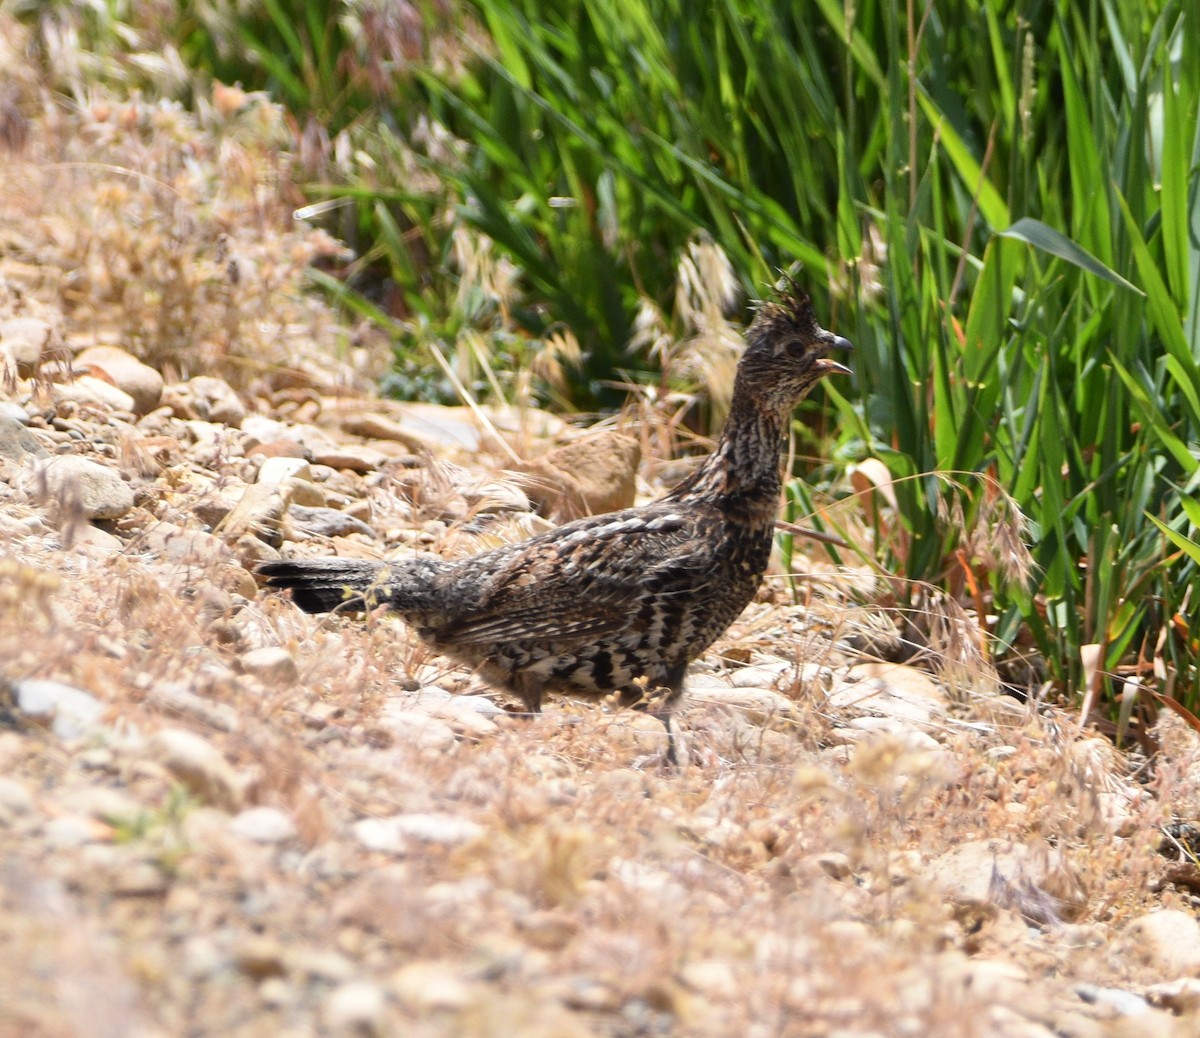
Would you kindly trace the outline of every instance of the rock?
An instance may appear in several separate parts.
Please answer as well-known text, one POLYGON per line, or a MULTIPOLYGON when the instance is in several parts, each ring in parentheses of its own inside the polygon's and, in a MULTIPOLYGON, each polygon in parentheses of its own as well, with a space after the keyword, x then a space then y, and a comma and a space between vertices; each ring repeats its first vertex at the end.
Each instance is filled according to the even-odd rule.
MULTIPOLYGON (((243 440, 243 447, 247 457, 260 457, 265 459, 280 458, 287 458, 307 460, 308 453, 306 448, 296 440, 288 438, 273 439, 263 442, 252 436, 245 436, 243 440)), ((244 420, 242 428, 244 432, 247 424, 244 420)))
POLYGON ((289 652, 281 647, 265 646, 248 651, 239 657, 239 664, 244 672, 260 679, 266 684, 273 686, 290 686, 298 683, 299 675, 295 660, 289 652))
POLYGON ((287 457, 278 456, 266 458, 261 465, 254 481, 260 484, 274 484, 293 477, 305 480, 312 481, 312 471, 308 461, 301 457, 287 457))
POLYGON ((125 791, 107 786, 84 785, 63 792, 58 801, 59 806, 75 814, 87 816, 115 825, 134 825, 144 810, 143 805, 125 791))
POLYGON ((112 832, 108 827, 92 819, 79 815, 67 814, 48 820, 42 828, 43 837, 47 846, 53 850, 66 850, 82 847, 94 841, 102 840, 112 832))
POLYGON ((563 948, 577 935, 581 928, 581 922, 569 909, 561 908, 538 910, 515 916, 515 922, 522 939, 535 947, 548 951, 557 951, 563 948))
POLYGON ((276 1011, 282 1010, 295 1006, 299 999, 299 992, 295 987, 282 977, 268 977, 259 983, 257 990, 258 997, 265 1008, 276 1011))
POLYGON ((170 407, 178 417, 216 423, 236 428, 240 427, 246 416, 246 409, 237 393, 223 380, 214 376, 197 376, 185 382, 166 386, 163 392, 162 403, 170 407))
POLYGON ((169 878, 160 867, 149 861, 131 861, 116 870, 111 879, 111 890, 114 895, 124 897, 151 897, 165 894, 170 886, 169 878))
POLYGON ((777 692, 764 688, 735 688, 711 686, 688 690, 686 702, 711 706, 717 706, 736 711, 755 724, 762 725, 772 720, 794 718, 797 713, 795 704, 789 699, 777 692))
POLYGON ((491 699, 484 695, 458 694, 453 697, 453 704, 456 709, 467 709, 488 717, 508 716, 508 712, 491 699))
POLYGON ((346 536, 352 533, 357 533, 377 540, 377 534, 369 525, 356 517, 336 509, 324 507, 310 507, 293 503, 288 507, 286 519, 288 526, 308 536, 328 538, 346 536))
MULTIPOLYGON (((481 450, 483 438, 480 433, 478 421, 469 408, 412 402, 405 404, 396 417, 398 423, 394 434, 376 437, 380 439, 393 439, 404 444, 409 450, 419 453, 427 451, 437 454, 444 454, 447 447, 460 448, 470 454, 476 454, 481 450)), ((349 431, 360 432, 363 426, 343 425, 349 431)), ((354 417, 348 416, 344 421, 353 423, 354 417)))
POLYGON ((106 705, 89 693, 56 681, 41 679, 25 679, 16 683, 13 689, 13 700, 17 709, 32 721, 49 727, 58 738, 66 740, 82 738, 100 729, 100 720, 106 709, 106 705))
POLYGON ((164 388, 164 380, 158 371, 142 362, 126 351, 116 346, 100 345, 85 349, 74 360, 75 370, 85 370, 105 378, 129 396, 133 403, 132 411, 140 416, 146 414, 158 407, 164 388))
POLYGON ((234 480, 223 483, 215 483, 202 489, 189 488, 179 493, 169 491, 165 496, 167 501, 188 511, 209 529, 215 528, 236 508, 244 493, 245 485, 234 480))
POLYGON ((799 662, 784 660, 773 660, 736 669, 730 674, 730 683, 736 687, 763 687, 777 690, 781 687, 788 689, 805 689, 827 685, 834 673, 831 667, 815 662, 799 662))
POLYGON ((399 741, 418 748, 442 751, 450 749, 457 741, 453 730, 449 724, 424 712, 406 709, 398 702, 394 701, 385 704, 379 718, 379 726, 390 733, 399 741))
MULTIPOLYGON (((830 733, 830 742, 855 744, 869 741, 882 736, 890 736, 897 740, 906 753, 924 752, 931 753, 942 753, 942 747, 934 738, 910 722, 891 717, 879 717, 865 716, 851 719, 846 726, 835 726, 830 733)), ((953 772, 954 758, 953 753, 943 753, 950 772, 953 772)))
POLYGON ((159 522, 152 525, 142 534, 141 541, 145 548, 172 562, 202 561, 206 563, 230 557, 230 551, 221 539, 204 531, 184 528, 169 522, 159 522))
POLYGON ((982 1004, 994 1003, 1017 1004, 1027 994, 1030 981, 1029 973, 1016 963, 999 959, 970 958, 957 951, 948 951, 939 956, 934 971, 947 990, 960 989, 957 997, 961 1000, 968 997, 982 1004))
POLYGON ((636 496, 636 477, 640 459, 640 445, 633 437, 611 430, 605 430, 585 436, 549 451, 520 468, 526 476, 523 486, 539 513, 557 522, 632 507, 636 496))
POLYGON ((213 532, 232 544, 245 534, 250 534, 277 548, 282 541, 281 522, 290 504, 297 480, 288 480, 282 483, 249 485, 245 487, 236 505, 218 524, 213 532))
POLYGON ((363 445, 316 445, 311 448, 312 459, 315 464, 324 465, 336 470, 347 470, 361 474, 370 473, 382 467, 390 460, 388 455, 378 449, 363 445))
MULTIPOLYGON (((590 717, 587 722, 603 733, 604 742, 614 753, 629 758, 665 754, 667 745, 667 730, 659 719, 639 710, 619 710, 613 713, 590 717)), ((676 728, 677 750, 683 760, 687 759, 686 749, 676 728)))
POLYGON ((250 978, 260 981, 267 978, 283 976, 287 971, 286 949, 278 942, 270 937, 255 935, 243 939, 234 950, 233 959, 238 970, 250 978))
POLYGON ((35 801, 25 786, 16 780, 0 775, 0 824, 13 817, 31 814, 35 808, 35 801))
MULTIPOLYGON (((417 702, 413 703, 411 708, 446 722, 458 734, 474 738, 478 738, 495 733, 498 726, 485 713, 456 701, 454 697, 437 701, 419 698, 417 702)), ((498 713, 503 713, 493 704, 489 704, 498 713)))
POLYGON ((736 687, 762 687, 774 689, 787 674, 795 675, 797 671, 797 664, 784 660, 774 660, 772 661, 742 667, 732 671, 730 675, 730 684, 736 687))
POLYGON ((84 374, 67 383, 55 383, 52 388, 54 397, 58 400, 93 406, 109 410, 132 413, 134 409, 134 398, 110 382, 92 375, 84 374))
POLYGON ((735 998, 741 989, 735 971, 728 963, 717 960, 701 960, 685 964, 680 972, 681 979, 688 988, 713 1000, 726 1000, 735 998))
POLYGON ((431 961, 414 961, 400 967, 390 976, 389 989, 401 1004, 418 1013, 431 1012, 456 1012, 467 1008, 473 1000, 472 987, 453 964, 431 961))
POLYGON ((39 464, 34 477, 43 487, 47 497, 65 507, 76 502, 86 518, 105 520, 117 519, 129 512, 134 506, 134 491, 116 472, 97 462, 74 455, 63 455, 39 464))
POLYGON ((864 663, 851 668, 845 680, 828 695, 826 702, 831 709, 842 711, 847 710, 879 714, 926 725, 944 714, 950 702, 947 695, 928 674, 910 666, 885 663, 864 663))
POLYGON ((419 437, 411 433, 400 423, 384 415, 372 412, 356 412, 340 417, 340 425, 346 432, 367 439, 384 440, 398 442, 411 452, 419 453, 426 449, 426 443, 419 437))
POLYGON ((47 321, 33 317, 12 317, 0 322, 0 374, 5 367, 4 360, 10 361, 16 368, 18 376, 22 378, 32 377, 39 362, 49 349, 54 329, 47 321))
POLYGON ((231 829, 235 834, 253 842, 267 844, 284 842, 295 837, 297 831, 295 824, 290 817, 280 810, 270 807, 262 806, 243 810, 231 820, 231 829))
POLYGON ((1076 920, 1086 905, 1086 898, 1077 875, 1060 852, 1041 841, 1028 845, 994 839, 969 841, 934 859, 925 870, 925 879, 949 898, 964 905, 989 904, 1016 911, 1032 922, 1041 924, 1076 920))
POLYGON ((399 814, 388 818, 365 818, 355 823, 353 827, 354 836, 366 849, 402 855, 415 843, 424 843, 454 846, 479 838, 485 833, 483 827, 473 821, 450 814, 428 813, 399 814))
POLYGON ((1136 994, 1116 988, 1098 986, 1093 984, 1078 984, 1075 988, 1076 993, 1087 1003, 1105 1008, 1120 1016, 1138 1016, 1151 1012, 1151 1006, 1147 1000, 1136 994))
POLYGON ((153 687, 147 696, 147 702, 166 713, 189 719, 219 731, 230 732, 237 730, 239 722, 237 711, 227 703, 214 701, 197 694, 182 685, 170 684, 153 687))
POLYGON ((1192 913, 1171 909, 1152 911, 1129 922, 1122 931, 1113 952, 1119 957, 1130 957, 1153 967, 1163 975, 1171 978, 1200 976, 1200 925, 1192 913))
POLYGON ((351 979, 356 972, 356 964, 344 955, 332 950, 300 947, 292 950, 289 960, 290 965, 297 972, 331 984, 344 982, 351 979))
POLYGON ((27 429, 19 422, 7 415, 0 415, 0 457, 20 461, 24 456, 45 457, 48 453, 34 434, 27 429))
POLYGON ((216 748, 199 736, 181 729, 166 729, 157 733, 150 741, 149 750, 181 784, 204 802, 228 811, 236 811, 240 806, 242 798, 241 784, 233 768, 216 748))
POLYGON ((829 851, 814 855, 813 860, 823 872, 835 880, 842 881, 850 877, 852 870, 850 859, 843 852, 829 851))
POLYGON ((342 984, 330 994, 323 1007, 324 1025, 334 1034, 348 1034, 365 1038, 373 1038, 387 1033, 387 1000, 385 991, 374 983, 363 980, 353 980, 342 984))
POLYGON ((93 558, 109 558, 124 551, 124 543, 116 536, 95 526, 85 523, 78 527, 71 527, 70 532, 69 547, 93 558))
POLYGON ((1178 1014, 1195 1013, 1200 1011, 1200 978, 1185 977, 1173 981, 1151 985, 1145 992, 1146 999, 1151 1005, 1169 1010, 1178 1014))
POLYGON ((258 445, 275 441, 288 441, 299 448, 298 456, 303 456, 303 443, 288 424, 267 415, 252 412, 247 414, 240 426, 245 452, 249 457, 256 451, 258 445))

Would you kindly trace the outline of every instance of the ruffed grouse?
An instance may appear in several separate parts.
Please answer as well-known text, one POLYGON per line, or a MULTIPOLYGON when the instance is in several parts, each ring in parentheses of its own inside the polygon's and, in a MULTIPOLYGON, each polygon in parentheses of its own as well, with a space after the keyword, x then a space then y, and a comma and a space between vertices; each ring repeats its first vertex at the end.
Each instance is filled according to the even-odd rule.
MULTIPOLYGON (((791 287, 775 302, 762 303, 746 335, 747 345, 736 374, 730 413, 715 451, 692 474, 663 497, 647 505, 573 521, 531 539, 455 561, 419 554, 386 562, 333 558, 266 562, 257 568, 271 587, 291 589, 294 602, 307 613, 389 606, 438 652, 476 668, 489 681, 519 697, 527 711, 539 712, 545 691, 600 695, 616 692, 620 704, 635 704, 649 692, 648 709, 670 729, 670 713, 680 698, 686 669, 735 620, 756 593, 769 559, 781 488, 780 449, 793 407, 824 374, 850 371, 827 354, 852 345, 817 325, 808 296, 791 287)), ((668 742, 668 760, 674 759, 673 740, 668 742)))

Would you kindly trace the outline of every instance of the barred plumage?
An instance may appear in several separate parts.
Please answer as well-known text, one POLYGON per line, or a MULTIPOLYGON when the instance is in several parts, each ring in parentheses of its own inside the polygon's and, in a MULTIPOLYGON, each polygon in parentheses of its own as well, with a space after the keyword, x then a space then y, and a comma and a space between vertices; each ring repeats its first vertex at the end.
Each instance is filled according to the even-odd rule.
POLYGON ((518 696, 528 711, 538 712, 545 691, 618 695, 622 702, 637 702, 646 690, 657 691, 650 708, 670 729, 669 715, 681 695, 685 669, 731 624, 753 598, 769 560, 780 491, 779 453, 792 408, 823 375, 848 369, 827 357, 832 350, 851 348, 849 343, 818 326, 807 296, 792 289, 777 302, 763 303, 747 333, 747 347, 738 367, 730 413, 716 449, 692 475, 660 499, 645 506, 577 520, 528 540, 453 562, 424 554, 386 563, 332 558, 270 562, 258 566, 270 587, 291 589, 296 604, 310 613, 385 604, 402 616, 435 650, 478 669, 486 679, 518 696))

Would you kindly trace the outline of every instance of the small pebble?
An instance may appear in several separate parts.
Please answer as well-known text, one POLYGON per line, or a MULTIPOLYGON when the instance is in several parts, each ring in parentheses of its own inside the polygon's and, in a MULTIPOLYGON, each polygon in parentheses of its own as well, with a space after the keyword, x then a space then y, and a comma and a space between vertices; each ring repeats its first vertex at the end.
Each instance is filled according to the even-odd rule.
POLYGON ((241 786, 235 771, 218 750, 198 735, 181 729, 166 729, 157 733, 150 741, 149 750, 183 786, 206 803, 228 810, 236 810, 242 800, 241 786))
POLYGON ((298 668, 292 655, 281 647, 266 646, 245 652, 239 658, 239 662, 244 672, 258 678, 268 685, 283 687, 294 685, 299 679, 298 668))
POLYGON ((484 831, 483 827, 473 821, 448 814, 426 813, 415 813, 387 818, 369 818, 358 821, 353 827, 354 835, 366 849, 404 854, 414 842, 448 845, 457 845, 480 837, 484 831))
POLYGON ((257 843, 270 844, 282 842, 292 839, 296 834, 296 826, 290 817, 281 811, 272 807, 262 806, 248 809, 241 812, 232 819, 230 828, 235 834, 257 843))
POLYGON ((100 727, 100 720, 106 709, 104 704, 91 694, 60 682, 42 679, 26 679, 16 683, 14 690, 15 705, 20 712, 37 723, 48 725, 56 736, 65 740, 78 739, 93 733, 100 727))
POLYGON ((341 985, 330 994, 324 1006, 324 1019, 327 1026, 332 1032, 368 1036, 385 1034, 387 1001, 385 992, 377 985, 365 980, 352 980, 341 985))

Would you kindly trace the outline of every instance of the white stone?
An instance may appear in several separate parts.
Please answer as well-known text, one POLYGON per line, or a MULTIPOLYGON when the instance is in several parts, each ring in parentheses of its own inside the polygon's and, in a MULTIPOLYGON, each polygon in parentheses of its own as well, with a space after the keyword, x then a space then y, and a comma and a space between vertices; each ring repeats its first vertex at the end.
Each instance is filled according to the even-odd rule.
POLYGON ((269 457, 264 460, 260 466, 255 481, 260 484, 275 484, 289 478, 296 478, 311 481, 312 477, 311 465, 304 458, 290 457, 269 457))
POLYGON ((1164 979, 1200 975, 1200 924, 1191 913, 1173 909, 1163 909, 1137 917, 1125 926, 1117 943, 1116 954, 1120 957, 1130 957, 1159 969, 1164 979))
POLYGON ((283 842, 292 839, 296 834, 296 826, 292 819, 282 811, 268 806, 261 806, 243 810, 232 819, 230 827, 235 834, 257 843, 270 844, 283 842))
POLYGON ((292 655, 283 647, 265 646, 243 653, 239 658, 239 662, 244 672, 258 678, 267 684, 275 686, 293 686, 299 679, 298 668, 292 655))
POLYGON ((42 679, 26 679, 15 683, 14 699, 17 709, 31 719, 49 726, 56 736, 62 739, 77 739, 93 733, 100 727, 100 720, 106 708, 102 702, 90 694, 60 682, 42 679))
POLYGON ((68 383, 61 383, 53 385, 53 393, 57 399, 95 406, 123 412, 134 412, 135 406, 133 397, 110 382, 92 375, 83 375, 68 383))
POLYGON ((473 997, 471 986, 453 964, 418 960, 399 967, 391 976, 389 986, 396 999, 413 1010, 428 1012, 449 1012, 460 1011, 467 1008, 473 997))
POLYGON ((854 710, 864 713, 879 714, 912 722, 926 724, 942 716, 950 702, 946 694, 928 674, 906 665, 869 663, 857 665, 851 669, 845 680, 830 692, 826 701, 828 707, 835 710, 854 710))
POLYGON ((414 813, 381 818, 369 818, 358 821, 353 827, 355 837, 366 849, 398 854, 404 854, 413 843, 428 843, 446 845, 457 845, 480 837, 484 831, 483 827, 473 821, 449 814, 435 813, 414 813))
POLYGON ((399 703, 393 702, 383 706, 379 720, 381 726, 392 733, 398 741, 423 749, 440 750, 450 749, 457 741, 453 728, 447 722, 422 711, 406 709, 399 703))
MULTIPOLYGON (((0 322, 0 354, 12 361, 23 375, 27 375, 38 363, 49 344, 53 330, 49 323, 37 317, 13 317, 0 322)), ((0 362, 0 373, 5 366, 0 362)))
POLYGON ((35 804, 33 797, 23 784, 13 779, 0 775, 0 819, 5 811, 11 815, 25 815, 30 813, 34 810, 35 804))
POLYGON ((52 458, 37 465, 34 475, 35 485, 40 484, 46 496, 66 507, 76 501, 85 518, 104 520, 120 518, 132 509, 134 502, 133 490, 118 473, 100 463, 75 455, 65 455, 52 458))
POLYGON ((370 1038, 384 1034, 386 1030, 387 998, 382 988, 366 980, 352 980, 341 985, 330 994, 324 1005, 324 1018, 326 1026, 335 1034, 348 1034, 370 1038))
POLYGON ((42 828, 43 837, 47 846, 52 849, 59 850, 78 848, 98 838, 100 827, 92 820, 80 815, 67 814, 48 820, 42 828))

